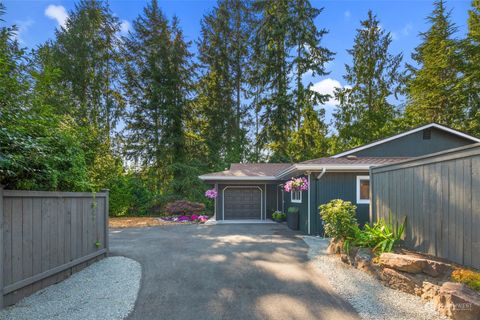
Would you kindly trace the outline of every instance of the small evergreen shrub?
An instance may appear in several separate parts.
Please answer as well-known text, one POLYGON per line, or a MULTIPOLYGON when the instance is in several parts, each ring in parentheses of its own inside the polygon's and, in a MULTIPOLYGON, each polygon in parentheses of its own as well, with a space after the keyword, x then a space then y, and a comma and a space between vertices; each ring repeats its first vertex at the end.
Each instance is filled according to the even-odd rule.
POLYGON ((472 270, 464 269, 457 269, 453 271, 451 276, 452 280, 459 283, 463 283, 472 289, 477 291, 480 292, 480 273, 472 270))
POLYGON ((355 230, 358 229, 358 225, 356 217, 356 206, 350 202, 339 199, 335 199, 326 204, 320 205, 319 208, 321 217, 324 222, 325 234, 330 237, 340 240, 344 240, 348 238, 352 238, 355 234, 355 230))
POLYGON ((278 221, 282 221, 286 220, 286 214, 280 211, 275 211, 272 215, 272 217, 273 219, 278 221))

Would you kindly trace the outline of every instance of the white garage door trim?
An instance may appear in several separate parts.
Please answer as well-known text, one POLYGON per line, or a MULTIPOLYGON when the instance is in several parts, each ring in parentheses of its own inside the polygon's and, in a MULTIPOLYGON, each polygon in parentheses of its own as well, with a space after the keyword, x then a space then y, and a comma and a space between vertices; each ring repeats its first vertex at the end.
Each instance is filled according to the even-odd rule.
POLYGON ((258 186, 228 186, 222 189, 222 220, 225 220, 224 216, 225 214, 225 190, 231 188, 256 188, 260 190, 261 194, 260 202, 261 200, 260 220, 262 220, 263 214, 263 189, 258 186))

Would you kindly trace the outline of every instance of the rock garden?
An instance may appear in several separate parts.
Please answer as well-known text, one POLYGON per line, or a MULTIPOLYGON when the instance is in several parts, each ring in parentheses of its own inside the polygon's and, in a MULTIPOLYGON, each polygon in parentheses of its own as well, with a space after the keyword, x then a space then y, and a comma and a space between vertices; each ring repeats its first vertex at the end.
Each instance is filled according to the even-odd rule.
POLYGON ((332 238, 326 252, 346 264, 370 275, 385 286, 416 296, 434 305, 438 313, 451 319, 476 320, 480 319, 480 273, 441 259, 402 248, 402 238, 406 221, 399 223, 381 220, 372 225, 359 228, 355 218, 355 206, 350 203, 338 199, 320 207, 320 213, 325 223, 325 235, 332 238))

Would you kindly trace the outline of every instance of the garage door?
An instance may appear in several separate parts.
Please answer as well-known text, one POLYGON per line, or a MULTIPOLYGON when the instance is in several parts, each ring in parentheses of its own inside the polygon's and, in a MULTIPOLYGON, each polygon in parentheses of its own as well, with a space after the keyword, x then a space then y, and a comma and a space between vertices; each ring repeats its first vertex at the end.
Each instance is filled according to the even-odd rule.
POLYGON ((240 188, 236 187, 227 187, 224 191, 224 220, 241 219, 261 219, 261 210, 262 202, 261 198, 262 194, 260 189, 255 187, 244 187, 240 188))

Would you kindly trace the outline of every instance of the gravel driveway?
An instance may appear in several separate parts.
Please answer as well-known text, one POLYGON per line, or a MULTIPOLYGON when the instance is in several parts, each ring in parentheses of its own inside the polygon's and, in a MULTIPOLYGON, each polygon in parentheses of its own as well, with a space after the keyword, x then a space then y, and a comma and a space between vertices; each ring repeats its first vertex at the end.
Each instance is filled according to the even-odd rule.
POLYGON ((110 232, 110 246, 113 255, 121 255, 134 259, 142 264, 142 273, 141 287, 135 308, 129 319, 293 319, 359 319, 352 306, 335 293, 327 281, 308 259, 308 247, 300 236, 288 230, 285 226, 276 224, 260 225, 238 225, 189 225, 132 229, 117 229, 110 232))
POLYGON ((139 263, 130 259, 122 257, 109 257, 95 263, 57 284, 45 288, 22 300, 15 305, 0 311, 0 319, 5 320, 61 320, 65 319, 74 320, 120 320, 125 318, 133 308, 139 288, 141 275, 141 268, 139 263))
POLYGON ((416 319, 421 320, 448 319, 439 315, 435 310, 433 303, 426 303, 419 297, 386 287, 373 277, 362 271, 351 267, 340 261, 338 257, 326 254, 329 240, 315 237, 304 237, 305 242, 310 246, 309 255, 315 265, 327 278, 330 283, 334 284, 335 290, 349 301, 359 313, 362 319, 375 320, 383 319, 396 320, 407 320, 416 319))

